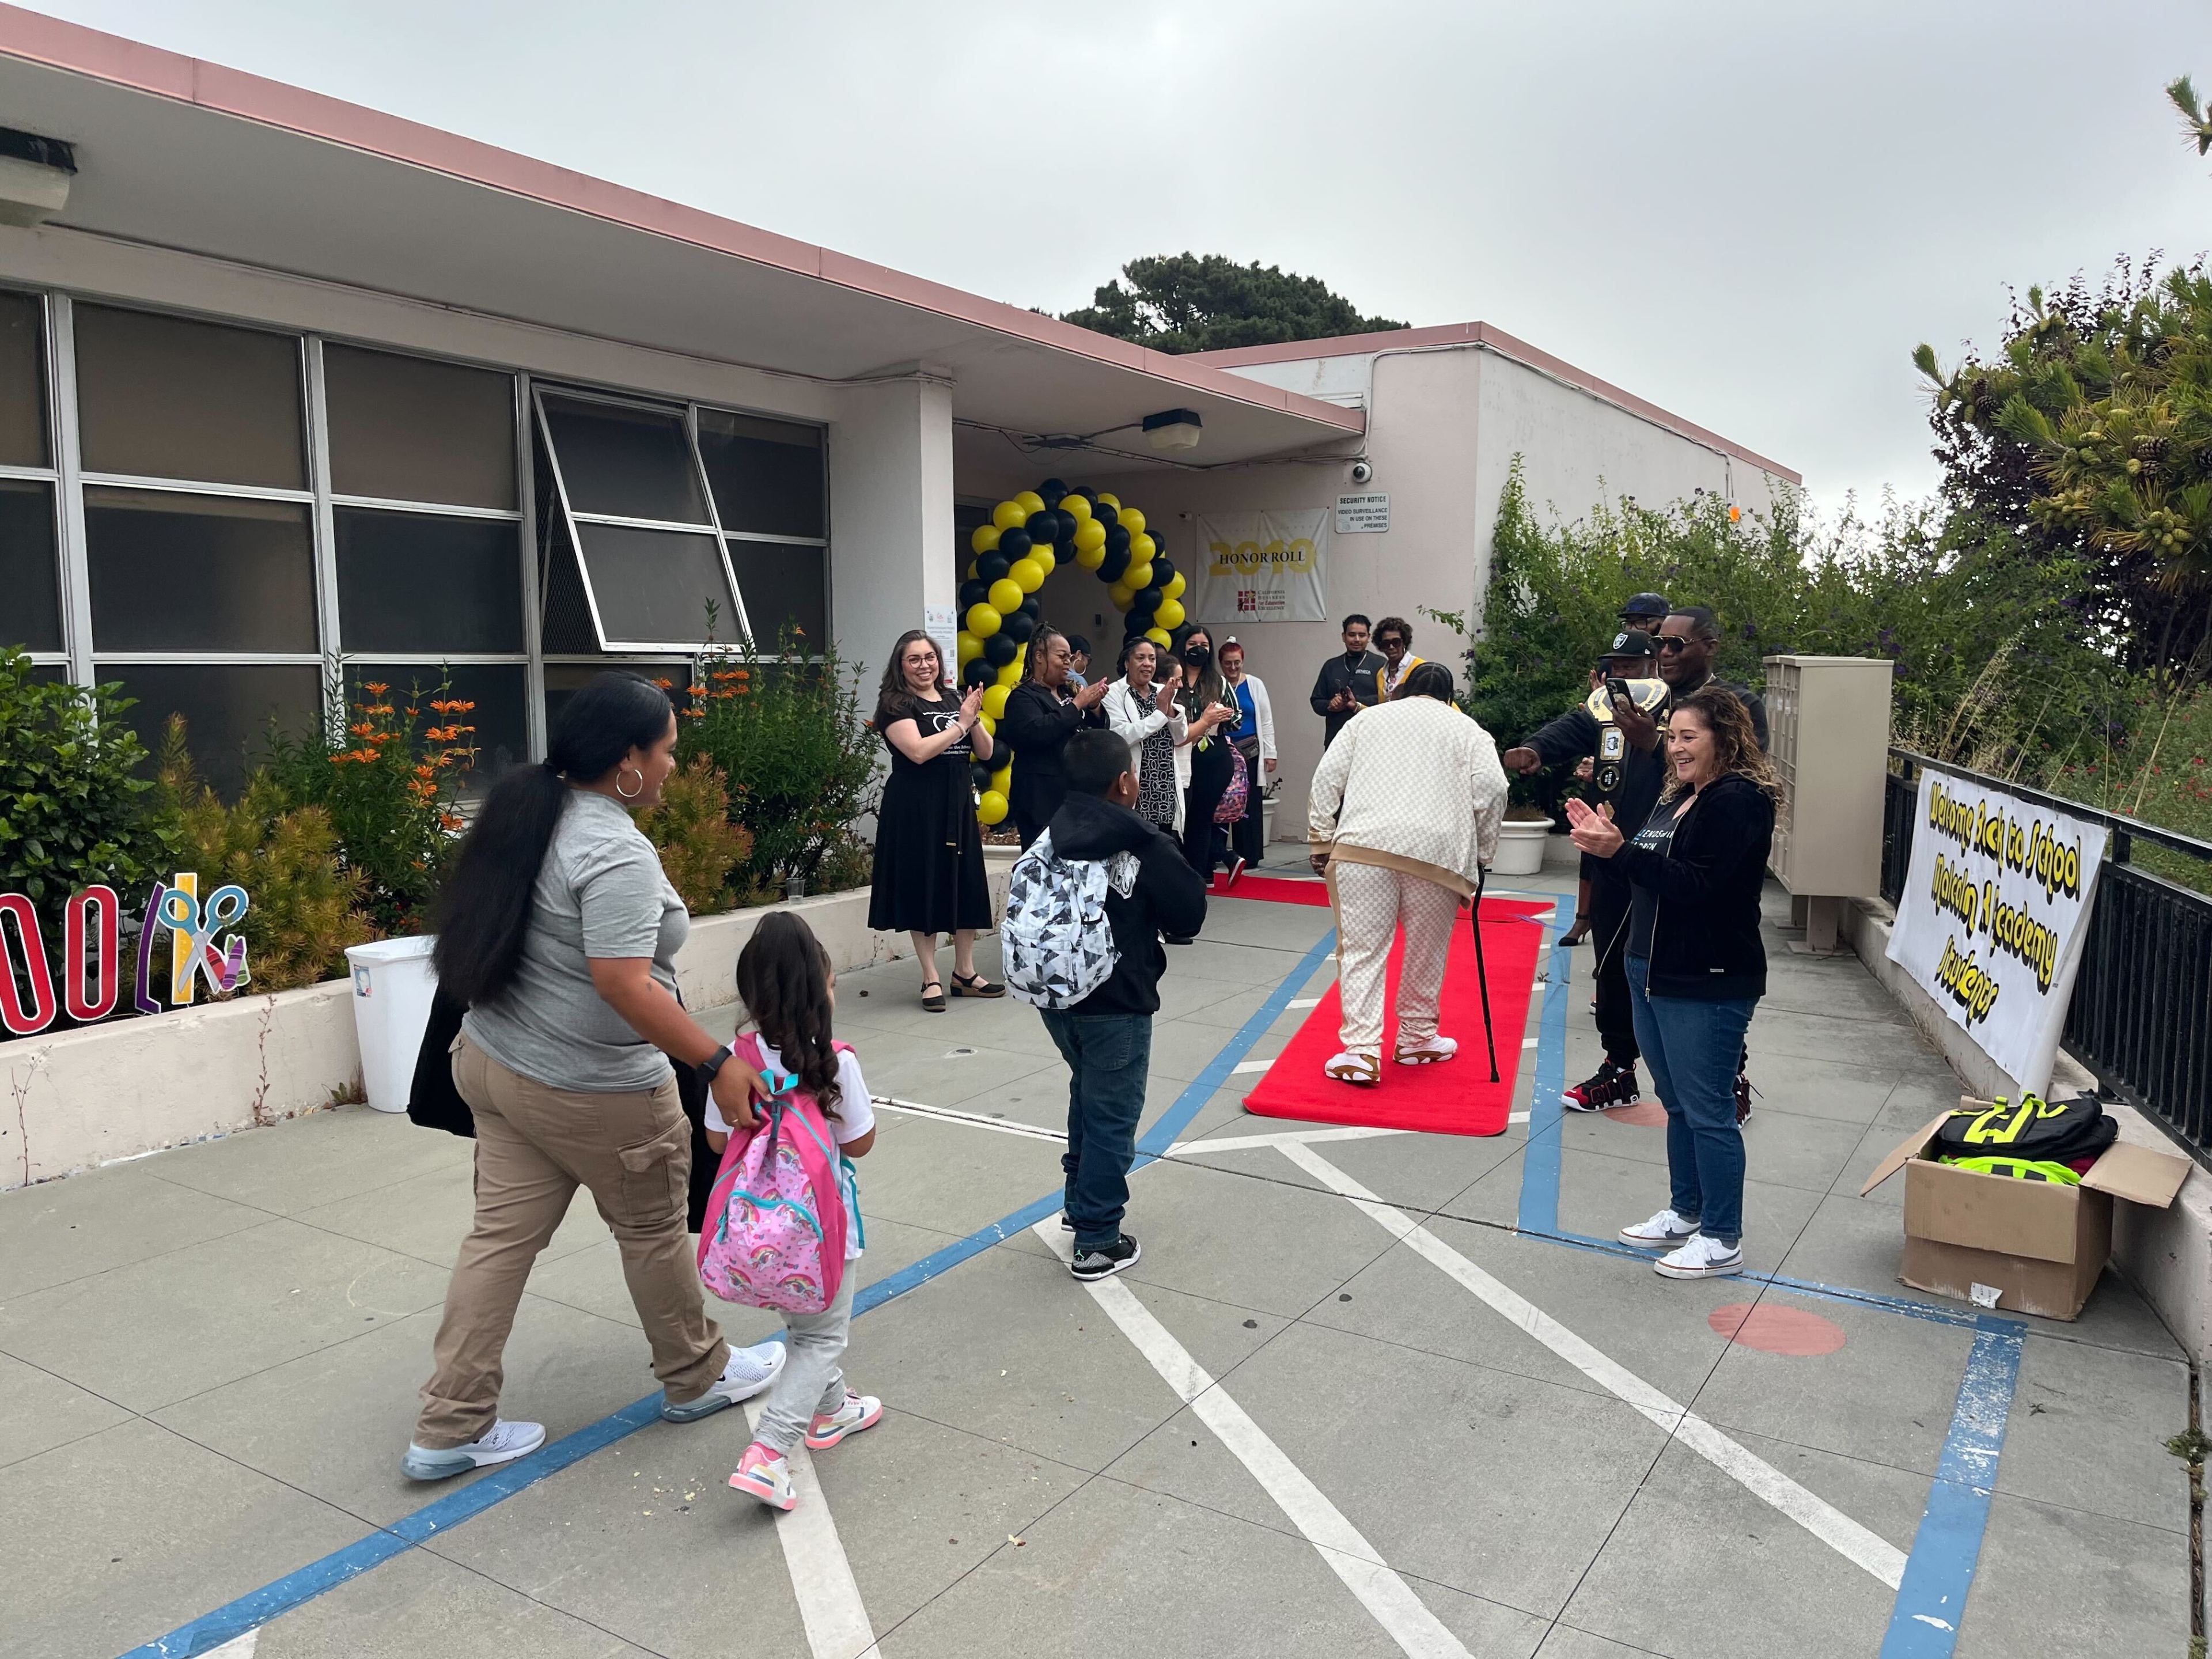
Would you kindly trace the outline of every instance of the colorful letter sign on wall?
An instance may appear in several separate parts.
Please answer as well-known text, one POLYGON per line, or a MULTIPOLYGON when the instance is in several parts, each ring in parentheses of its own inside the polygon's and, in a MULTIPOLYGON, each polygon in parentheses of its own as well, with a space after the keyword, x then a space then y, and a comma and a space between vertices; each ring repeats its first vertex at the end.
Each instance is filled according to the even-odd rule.
MULTIPOLYGON (((120 902, 112 887, 96 885, 72 896, 64 910, 58 989, 36 909, 24 894, 0 895, 0 1030, 13 1037, 45 1031, 61 1011, 77 1024, 95 1022, 114 1012, 119 1000, 120 902)), ((251 904, 245 890, 233 884, 218 889, 201 905, 196 873, 182 872, 170 883, 154 883, 138 932, 132 1012, 150 1013, 191 1004, 202 981, 212 996, 225 995, 249 981, 246 941, 236 934, 220 938, 246 915, 251 904), (158 931, 171 935, 167 981, 158 986, 153 975, 158 931), (156 988, 167 991, 167 1004, 155 997, 156 988)))

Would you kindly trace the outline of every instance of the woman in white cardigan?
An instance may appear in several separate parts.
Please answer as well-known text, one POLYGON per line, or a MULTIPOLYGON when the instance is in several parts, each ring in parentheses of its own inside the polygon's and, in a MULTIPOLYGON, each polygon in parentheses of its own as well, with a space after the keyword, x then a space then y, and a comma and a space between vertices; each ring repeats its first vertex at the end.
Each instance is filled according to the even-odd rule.
POLYGON ((1262 680, 1244 672, 1244 647, 1233 637, 1224 641, 1218 657, 1224 683, 1239 704, 1243 717, 1235 740, 1248 765, 1248 799, 1245 815, 1231 827, 1231 852, 1250 865, 1259 865, 1265 856, 1265 836, 1261 795, 1278 765, 1274 723, 1269 695, 1262 680))
POLYGON ((1124 643, 1115 680, 1108 688, 1102 708, 1111 729, 1130 744, 1138 775, 1139 792, 1134 811, 1169 835, 1179 837, 1183 822, 1183 797, 1189 781, 1189 750, 1184 745, 1188 723, 1175 696, 1179 679, 1179 665, 1170 658, 1165 678, 1158 678, 1158 654, 1151 640, 1137 635, 1124 643))

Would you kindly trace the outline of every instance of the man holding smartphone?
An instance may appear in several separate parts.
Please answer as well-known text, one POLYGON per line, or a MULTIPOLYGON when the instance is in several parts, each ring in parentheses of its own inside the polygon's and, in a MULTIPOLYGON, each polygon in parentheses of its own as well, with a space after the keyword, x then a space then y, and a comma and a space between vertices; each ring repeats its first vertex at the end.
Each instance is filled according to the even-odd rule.
MULTIPOLYGON (((1506 751, 1501 759, 1507 769, 1526 775, 1544 767, 1592 758, 1595 804, 1631 838, 1644 826, 1667 779, 1662 735, 1669 701, 1668 688, 1656 676, 1656 653, 1648 634, 1626 628, 1615 635, 1599 665, 1602 678, 1582 705, 1543 726, 1524 744, 1506 751)), ((1591 933, 1596 943, 1596 1020, 1607 1057, 1596 1073, 1562 1094, 1566 1109, 1587 1112, 1632 1103, 1638 1097, 1635 1065, 1640 1054, 1632 1028, 1626 970, 1630 885, 1602 859, 1589 871, 1591 933)))

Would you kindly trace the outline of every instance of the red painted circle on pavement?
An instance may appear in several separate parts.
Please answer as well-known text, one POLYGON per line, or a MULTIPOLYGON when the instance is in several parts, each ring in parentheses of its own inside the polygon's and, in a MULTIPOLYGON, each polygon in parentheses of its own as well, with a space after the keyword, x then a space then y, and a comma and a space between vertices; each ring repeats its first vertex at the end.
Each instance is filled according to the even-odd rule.
POLYGON ((1613 1121, 1644 1127, 1663 1127, 1666 1121, 1665 1109, 1658 1101, 1640 1099, 1627 1105, 1606 1109, 1601 1115, 1613 1121))
POLYGON ((1845 1332, 1833 1322, 1807 1310, 1788 1305, 1733 1304, 1717 1309, 1708 1316, 1708 1323, 1716 1333, 1737 1344, 1761 1352, 1788 1357, 1808 1357, 1832 1353, 1845 1345, 1845 1332))

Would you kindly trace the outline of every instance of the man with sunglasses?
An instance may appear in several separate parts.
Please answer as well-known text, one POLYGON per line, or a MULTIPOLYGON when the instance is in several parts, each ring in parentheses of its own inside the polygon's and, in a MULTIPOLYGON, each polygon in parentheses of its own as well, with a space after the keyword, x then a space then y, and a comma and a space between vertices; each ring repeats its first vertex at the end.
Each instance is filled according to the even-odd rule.
MULTIPOLYGON (((1659 673, 1677 702, 1715 679, 1711 663, 1721 632, 1715 613, 1706 606, 1680 607, 1667 617, 1655 641, 1659 653, 1659 673)), ((1762 698, 1742 685, 1720 679, 1717 683, 1736 696, 1745 704, 1762 752, 1769 748, 1767 719, 1762 698)))

